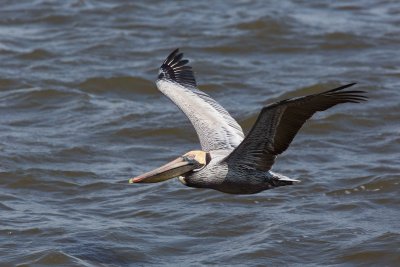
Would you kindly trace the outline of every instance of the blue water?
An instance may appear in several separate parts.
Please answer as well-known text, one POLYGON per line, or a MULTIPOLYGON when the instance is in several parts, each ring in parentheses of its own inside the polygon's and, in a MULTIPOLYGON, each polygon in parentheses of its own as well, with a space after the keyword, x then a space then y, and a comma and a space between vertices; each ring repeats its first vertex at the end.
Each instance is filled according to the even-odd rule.
POLYGON ((141 3, 129 1, 68 1, 58 2, 38 0, 34 1, 4 1, 0 10, 0 266, 225 266, 396 266, 400 260, 399 188, 400 144, 400 78, 398 55, 400 5, 389 1, 285 1, 270 3, 255 1, 216 2, 212 1, 148 1, 141 3), (304 126, 290 147, 278 160, 273 170, 303 181, 296 185, 279 188, 248 196, 228 195, 216 191, 187 188, 174 179, 164 183, 128 185, 129 178, 159 166, 191 150, 200 148, 196 134, 184 115, 156 89, 154 82, 159 66, 167 55, 179 46, 193 66, 199 87, 221 103, 238 121, 247 133, 263 106, 279 99, 319 92, 341 84, 359 82, 354 89, 367 91, 370 101, 356 105, 342 105, 317 115, 304 126))

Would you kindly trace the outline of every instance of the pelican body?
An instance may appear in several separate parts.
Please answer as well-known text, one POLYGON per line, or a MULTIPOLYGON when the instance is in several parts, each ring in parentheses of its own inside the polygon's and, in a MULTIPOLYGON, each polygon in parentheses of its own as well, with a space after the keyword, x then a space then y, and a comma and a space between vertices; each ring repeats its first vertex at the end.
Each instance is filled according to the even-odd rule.
POLYGON ((225 193, 238 194, 252 194, 280 186, 290 185, 299 181, 271 171, 272 166, 277 156, 286 150, 301 127, 315 112, 322 111, 341 103, 358 103, 367 99, 362 90, 344 90, 355 84, 353 83, 323 92, 296 98, 283 100, 263 107, 255 123, 245 138, 241 127, 230 115, 227 111, 207 94, 199 90, 191 67, 187 65, 188 60, 183 59, 183 54, 176 48, 165 60, 160 68, 156 84, 159 90, 175 103, 188 118, 194 127, 200 140, 201 150, 193 150, 154 170, 130 179, 129 183, 152 183, 165 181, 178 176, 180 182, 189 187, 214 189, 225 193))

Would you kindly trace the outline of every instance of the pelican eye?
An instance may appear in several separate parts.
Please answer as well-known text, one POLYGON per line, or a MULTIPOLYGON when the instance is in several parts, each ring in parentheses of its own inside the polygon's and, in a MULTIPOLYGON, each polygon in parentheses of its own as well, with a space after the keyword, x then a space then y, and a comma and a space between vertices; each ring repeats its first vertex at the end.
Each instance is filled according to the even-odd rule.
POLYGON ((183 158, 184 160, 189 162, 190 163, 199 163, 195 160, 195 156, 193 155, 185 155, 187 156, 183 156, 183 158))
POLYGON ((196 155, 190 155, 192 154, 183 156, 183 159, 188 162, 194 165, 195 165, 195 169, 193 169, 194 172, 198 171, 204 168, 205 166, 206 165, 202 164, 195 159, 196 155))

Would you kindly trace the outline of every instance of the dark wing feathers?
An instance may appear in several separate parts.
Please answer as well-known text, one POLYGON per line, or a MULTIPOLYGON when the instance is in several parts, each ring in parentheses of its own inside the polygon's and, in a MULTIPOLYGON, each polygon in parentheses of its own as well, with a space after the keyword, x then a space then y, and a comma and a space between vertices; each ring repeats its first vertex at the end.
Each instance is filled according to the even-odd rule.
POLYGON ((179 53, 179 49, 176 49, 167 57, 160 68, 159 73, 158 79, 167 79, 171 81, 175 82, 183 86, 196 87, 196 81, 193 72, 192 67, 188 66, 184 66, 190 61, 186 60, 182 60, 183 56, 183 53, 179 53))
POLYGON ((243 141, 226 159, 228 163, 233 161, 247 168, 252 168, 266 171, 270 169, 274 162, 276 157, 287 149, 291 142, 302 126, 314 113, 328 109, 338 104, 345 103, 358 103, 367 99, 363 91, 355 90, 347 91, 342 90, 355 84, 352 83, 324 92, 301 97, 283 100, 267 106, 262 109, 252 129, 243 141))

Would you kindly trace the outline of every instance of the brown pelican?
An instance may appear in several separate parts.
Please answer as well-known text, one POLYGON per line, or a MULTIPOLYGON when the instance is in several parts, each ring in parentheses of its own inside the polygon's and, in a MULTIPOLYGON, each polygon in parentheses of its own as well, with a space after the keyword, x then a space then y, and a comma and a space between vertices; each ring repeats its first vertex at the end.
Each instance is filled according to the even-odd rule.
POLYGON ((240 126, 230 115, 227 111, 207 94, 197 89, 195 78, 191 67, 187 65, 188 60, 183 59, 183 55, 177 48, 166 59, 161 66, 156 84, 159 90, 174 102, 187 116, 197 132, 202 149, 189 152, 167 164, 154 170, 130 179, 129 183, 153 183, 167 180, 176 177, 184 184, 190 187, 215 189, 226 193, 239 194, 251 194, 275 187, 289 185, 299 181, 277 173, 272 172, 271 168, 277 156, 286 150, 301 127, 314 113, 325 110, 341 103, 358 103, 366 100, 365 92, 356 90, 344 90, 355 83, 349 84, 327 91, 306 96, 283 100, 263 107, 255 123, 245 138, 240 126))

